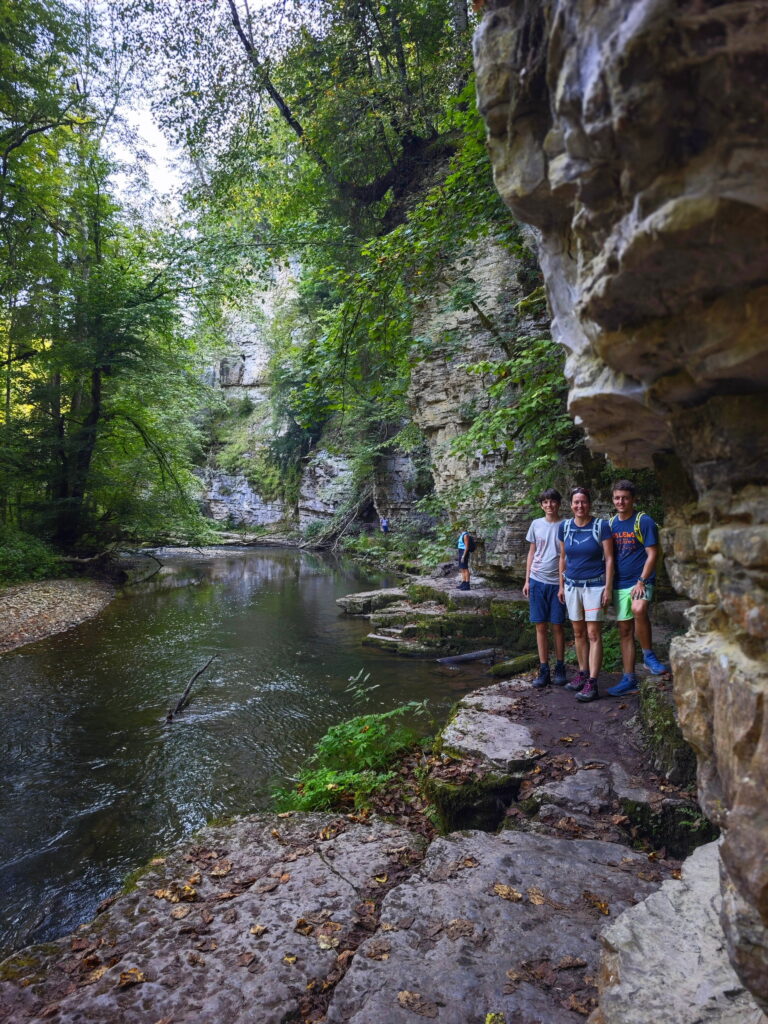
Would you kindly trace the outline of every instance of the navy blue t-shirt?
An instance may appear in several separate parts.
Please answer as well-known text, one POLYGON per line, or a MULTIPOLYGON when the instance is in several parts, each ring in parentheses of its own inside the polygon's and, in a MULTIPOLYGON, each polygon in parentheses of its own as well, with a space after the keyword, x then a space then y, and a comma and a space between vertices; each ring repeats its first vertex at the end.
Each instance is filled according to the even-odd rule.
MULTIPOLYGON (((657 525, 648 514, 635 512, 631 517, 622 521, 616 514, 611 525, 615 551, 615 569, 614 589, 627 589, 634 586, 642 574, 647 556, 646 546, 656 546, 659 542, 657 525), (635 534, 635 522, 638 515, 642 516, 640 525, 644 543, 640 543, 635 534)), ((654 582, 655 572, 648 577, 648 582, 654 582)))
POLYGON ((593 579, 603 576, 605 571, 604 552, 601 542, 612 537, 609 523, 605 520, 600 520, 600 541, 595 540, 593 533, 594 517, 584 526, 578 527, 573 520, 563 520, 558 527, 558 541, 565 541, 565 523, 570 521, 569 536, 565 544, 565 576, 574 579, 593 579))

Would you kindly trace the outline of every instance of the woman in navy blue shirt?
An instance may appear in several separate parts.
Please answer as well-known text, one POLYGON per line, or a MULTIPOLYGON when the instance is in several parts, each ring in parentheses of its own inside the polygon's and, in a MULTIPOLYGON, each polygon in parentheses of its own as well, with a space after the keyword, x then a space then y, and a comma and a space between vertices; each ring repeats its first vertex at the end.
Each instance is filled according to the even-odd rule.
POLYGON ((614 570, 613 540, 609 522, 591 517, 591 496, 585 487, 574 487, 571 492, 571 507, 574 514, 573 519, 561 521, 558 530, 560 553, 559 571, 560 579, 558 598, 565 603, 573 628, 580 673, 565 687, 577 692, 577 700, 588 702, 599 699, 597 680, 602 663, 602 623, 605 608, 611 600, 614 570))

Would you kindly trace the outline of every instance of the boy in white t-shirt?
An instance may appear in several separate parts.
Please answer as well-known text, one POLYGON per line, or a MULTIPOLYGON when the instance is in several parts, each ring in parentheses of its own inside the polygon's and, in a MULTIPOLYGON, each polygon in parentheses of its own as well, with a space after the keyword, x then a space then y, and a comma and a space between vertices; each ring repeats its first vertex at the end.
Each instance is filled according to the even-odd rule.
POLYGON ((539 500, 545 516, 531 522, 526 538, 530 545, 527 558, 525 583, 522 593, 529 599, 530 620, 536 627, 537 644, 540 661, 539 673, 532 685, 538 689, 550 685, 564 686, 567 681, 564 659, 564 626, 566 610, 558 596, 559 582, 559 550, 557 542, 557 534, 560 517, 561 494, 555 489, 550 487, 539 495, 539 500), (548 626, 551 626, 556 659, 554 677, 550 677, 548 637, 548 626))

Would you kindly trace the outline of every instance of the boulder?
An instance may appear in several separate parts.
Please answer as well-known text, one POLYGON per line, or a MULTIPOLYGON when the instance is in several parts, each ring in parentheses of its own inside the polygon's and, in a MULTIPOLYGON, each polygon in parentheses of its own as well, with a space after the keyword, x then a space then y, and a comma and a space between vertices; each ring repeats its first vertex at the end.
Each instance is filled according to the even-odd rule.
POLYGON ((680 880, 670 879, 641 903, 623 912, 601 935, 603 950, 599 975, 599 1008, 590 1018, 590 1024, 700 1024, 765 1024, 766 1018, 733 970, 726 953, 726 941, 719 917, 721 909, 718 844, 711 843, 697 849, 684 863, 680 880))

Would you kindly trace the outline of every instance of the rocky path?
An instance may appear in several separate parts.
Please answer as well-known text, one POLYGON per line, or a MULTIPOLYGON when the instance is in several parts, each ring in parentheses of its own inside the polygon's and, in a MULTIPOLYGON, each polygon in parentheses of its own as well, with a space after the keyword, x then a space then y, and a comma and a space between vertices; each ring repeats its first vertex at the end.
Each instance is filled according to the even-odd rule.
POLYGON ((0 590, 0 654, 28 643, 66 630, 96 615, 107 605, 114 595, 114 587, 107 583, 86 579, 63 579, 31 582, 0 590))
POLYGON ((718 844, 701 845, 689 862, 676 859, 707 838, 707 828, 687 788, 647 770, 634 721, 638 698, 582 706, 564 691, 532 691, 528 679, 516 678, 475 692, 460 702, 434 753, 422 757, 414 776, 446 834, 431 839, 397 823, 359 813, 260 815, 205 832, 149 865, 134 889, 106 905, 94 921, 55 943, 25 950, 0 964, 0 1021, 104 1024, 245 1024, 415 1024, 424 1019, 454 1024, 601 1024, 766 1024, 728 964, 719 927, 718 844))

